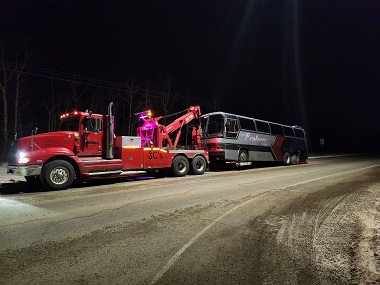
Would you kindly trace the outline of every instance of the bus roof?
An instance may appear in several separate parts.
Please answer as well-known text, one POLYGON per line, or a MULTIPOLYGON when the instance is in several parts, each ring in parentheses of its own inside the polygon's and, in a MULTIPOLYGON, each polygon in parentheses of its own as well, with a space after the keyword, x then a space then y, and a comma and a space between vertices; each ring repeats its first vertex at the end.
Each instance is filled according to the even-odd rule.
POLYGON ((287 127, 299 129, 304 130, 304 128, 298 125, 296 125, 292 126, 278 123, 265 120, 259 119, 254 118, 241 115, 234 114, 221 111, 215 111, 217 112, 213 112, 202 115, 201 117, 206 117, 212 115, 222 115, 224 116, 229 115, 243 118, 248 119, 265 122, 273 124, 275 124, 287 127))

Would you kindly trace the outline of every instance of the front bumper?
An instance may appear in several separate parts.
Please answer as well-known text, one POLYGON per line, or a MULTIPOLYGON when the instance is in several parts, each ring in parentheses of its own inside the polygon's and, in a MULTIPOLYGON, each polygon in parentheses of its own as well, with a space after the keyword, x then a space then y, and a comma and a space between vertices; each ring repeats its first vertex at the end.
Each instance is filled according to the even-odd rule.
POLYGON ((42 166, 40 165, 36 165, 20 166, 8 165, 7 168, 7 173, 19 176, 31 176, 40 175, 41 173, 42 166))

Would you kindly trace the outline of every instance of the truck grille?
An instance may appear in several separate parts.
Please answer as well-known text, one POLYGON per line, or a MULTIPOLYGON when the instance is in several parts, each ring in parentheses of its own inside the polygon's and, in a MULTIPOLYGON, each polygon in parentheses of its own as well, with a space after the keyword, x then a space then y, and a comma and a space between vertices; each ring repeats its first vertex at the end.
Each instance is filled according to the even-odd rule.
POLYGON ((14 140, 12 141, 11 141, 8 152, 8 163, 11 164, 16 164, 17 160, 17 156, 16 158, 17 152, 18 140, 14 140))

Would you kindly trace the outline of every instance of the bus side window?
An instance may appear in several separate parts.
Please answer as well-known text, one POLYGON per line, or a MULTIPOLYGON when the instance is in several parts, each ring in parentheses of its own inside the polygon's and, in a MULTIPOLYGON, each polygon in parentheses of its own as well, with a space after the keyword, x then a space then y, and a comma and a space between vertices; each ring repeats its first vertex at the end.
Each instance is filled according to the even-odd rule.
POLYGON ((285 126, 283 126, 285 136, 294 137, 294 132, 293 128, 285 126))
POLYGON ((284 136, 284 132, 282 126, 277 124, 270 123, 271 134, 275 135, 284 136))
POLYGON ((296 128, 294 128, 295 134, 296 137, 299 138, 305 138, 304 131, 300 129, 296 128))
POLYGON ((236 138, 238 134, 238 127, 237 120, 235 119, 227 118, 226 125, 226 137, 231 138, 236 138))
POLYGON ((259 132, 266 133, 271 133, 270 130, 270 128, 268 122, 262 121, 260 121, 256 120, 257 131, 259 132))

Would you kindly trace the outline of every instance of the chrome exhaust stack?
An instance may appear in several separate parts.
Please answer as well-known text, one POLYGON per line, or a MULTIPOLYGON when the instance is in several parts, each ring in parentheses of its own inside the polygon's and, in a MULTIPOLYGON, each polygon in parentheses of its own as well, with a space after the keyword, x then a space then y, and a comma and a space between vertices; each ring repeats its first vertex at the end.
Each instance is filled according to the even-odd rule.
POLYGON ((106 151, 105 155, 106 159, 113 159, 114 157, 114 119, 112 113, 113 102, 110 102, 109 106, 108 107, 108 113, 106 117, 106 151))

